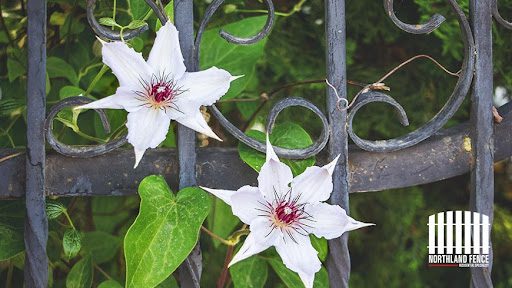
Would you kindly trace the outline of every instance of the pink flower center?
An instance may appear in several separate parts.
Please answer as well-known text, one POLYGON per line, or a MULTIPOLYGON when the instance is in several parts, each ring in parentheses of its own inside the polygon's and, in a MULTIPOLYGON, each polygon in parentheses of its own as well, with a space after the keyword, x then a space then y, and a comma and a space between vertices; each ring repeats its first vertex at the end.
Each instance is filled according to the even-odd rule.
POLYGON ((165 75, 153 75, 150 81, 140 80, 143 87, 143 91, 135 91, 141 101, 145 102, 146 107, 150 108, 161 109, 172 109, 181 112, 177 104, 176 100, 179 95, 185 92, 177 83, 172 77, 172 75, 165 75))
POLYGON ((293 223, 299 219, 302 213, 301 209, 299 209, 294 203, 290 203, 282 202, 284 203, 279 203, 274 209, 274 213, 275 219, 284 224, 288 225, 293 223))
POLYGON ((177 95, 177 90, 176 92, 173 88, 174 84, 167 82, 157 82, 159 83, 154 83, 150 88, 150 95, 154 100, 155 102, 160 103, 164 101, 172 101, 175 96, 177 95))
POLYGON ((296 242, 294 234, 297 233, 306 236, 309 234, 308 229, 312 227, 310 226, 314 221, 310 214, 305 211, 305 207, 306 203, 299 203, 300 195, 295 195, 292 199, 292 190, 290 189, 286 194, 280 194, 275 191, 273 202, 265 201, 260 203, 262 206, 256 209, 261 212, 260 216, 268 217, 271 222, 270 231, 266 236, 270 235, 275 229, 280 230, 285 240, 285 235, 292 240, 296 242))

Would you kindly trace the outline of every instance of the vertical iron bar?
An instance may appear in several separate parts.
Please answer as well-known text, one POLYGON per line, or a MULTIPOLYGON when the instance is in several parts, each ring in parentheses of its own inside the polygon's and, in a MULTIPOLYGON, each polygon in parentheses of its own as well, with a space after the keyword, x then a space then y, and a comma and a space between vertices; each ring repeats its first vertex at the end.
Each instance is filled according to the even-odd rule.
MULTIPOLYGON (((174 3, 175 24, 179 32, 179 40, 187 71, 197 71, 199 65, 193 60, 194 51, 193 0, 175 0, 174 3)), ((179 188, 182 189, 186 187, 196 185, 196 169, 195 171, 196 160, 195 141, 196 137, 194 131, 182 125, 178 125, 178 140, 179 174, 179 188)), ((199 245, 198 243, 189 256, 179 268, 179 275, 181 287, 189 288, 190 287, 199 288, 202 265, 202 258, 199 245)))
MULTIPOLYGON (((489 223, 492 223, 493 215, 494 187, 494 180, 493 167, 494 153, 492 104, 493 90, 492 33, 492 0, 470 0, 470 15, 472 28, 474 35, 476 51, 475 76, 473 81, 471 115, 473 160, 471 174, 471 188, 470 205, 472 210, 489 216, 489 223)), ((492 268, 492 248, 489 255, 490 263, 488 268, 471 268, 472 282, 473 287, 492 287, 490 272, 492 268)))
MULTIPOLYGON (((330 201, 333 204, 339 205, 349 213, 348 148, 346 124, 346 111, 341 111, 337 109, 337 99, 335 91, 331 88, 327 88, 327 108, 331 131, 328 149, 329 159, 333 160, 336 156, 341 155, 335 169, 333 176, 334 189, 330 201)), ((345 45, 346 41, 345 28, 345 0, 326 0, 325 10, 326 20, 326 36, 327 48, 326 52, 327 70, 327 79, 337 90, 340 97, 347 98, 346 83, 346 49, 345 45)), ((327 262, 327 266, 329 274, 330 287, 348 287, 350 271, 350 258, 348 248, 348 232, 340 237, 329 241, 329 256, 327 262)))
POLYGON ((28 22, 28 50, 27 119, 27 144, 26 177, 26 211, 24 236, 25 248, 25 287, 46 287, 48 280, 48 264, 46 252, 46 248, 48 233, 48 224, 45 211, 45 136, 44 131, 46 96, 46 0, 29 0, 27 4, 28 22))

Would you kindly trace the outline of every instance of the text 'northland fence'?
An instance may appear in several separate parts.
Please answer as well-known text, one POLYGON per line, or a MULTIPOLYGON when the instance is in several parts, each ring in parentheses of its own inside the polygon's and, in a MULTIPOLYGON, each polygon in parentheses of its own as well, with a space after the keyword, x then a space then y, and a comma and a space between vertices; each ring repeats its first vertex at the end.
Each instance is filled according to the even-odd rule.
MULTIPOLYGON (((275 147, 277 154, 284 158, 301 159, 316 155, 327 146, 326 160, 332 160, 337 154, 341 156, 334 173, 334 190, 330 201, 349 211, 349 193, 411 186, 445 179, 471 171, 471 210, 487 215, 481 222, 468 225, 459 210, 438 218, 438 222, 429 222, 429 230, 439 226, 437 242, 429 238, 429 253, 435 248, 448 252, 463 252, 467 248, 478 249, 478 254, 488 252, 492 265, 492 250, 489 235, 493 217, 493 162, 512 155, 512 104, 501 106, 499 112, 504 118, 500 124, 493 124, 492 105, 493 86, 492 55, 492 17, 500 24, 512 30, 512 24, 501 17, 495 0, 471 0, 469 20, 455 0, 447 0, 458 21, 464 45, 464 58, 457 83, 447 103, 431 120, 417 130, 395 139, 375 141, 362 139, 353 132, 352 123, 356 112, 369 103, 382 102, 391 105, 399 113, 401 124, 408 125, 407 115, 402 106, 391 97, 369 86, 365 87, 349 107, 347 99, 345 12, 345 0, 325 0, 325 24, 327 80, 335 88, 327 90, 325 110, 301 98, 287 98, 277 103, 270 112, 267 127, 269 132, 280 111, 290 106, 299 106, 313 111, 322 121, 323 129, 314 144, 304 149, 287 149, 275 147), (468 123, 441 131, 442 127, 454 114, 468 94, 472 100, 471 119, 468 123), (426 168, 432 166, 438 167, 423 173, 407 174, 409 167, 426 168), (468 226, 475 233, 484 235, 480 243, 475 236, 469 241, 468 226), (387 176, 380 181, 369 181, 377 172, 387 176), (349 148, 348 141, 349 136, 360 149, 349 148), (347 103, 345 109, 340 109, 340 103, 347 103), (465 146, 470 138, 471 148, 465 146)), ((136 184, 126 179, 141 179, 148 174, 163 174, 181 188, 196 185, 197 179, 204 185, 231 188, 255 181, 255 174, 244 168, 233 149, 195 149, 195 131, 179 125, 177 151, 157 150, 147 153, 147 162, 161 161, 164 167, 180 167, 165 171, 151 164, 132 171, 130 161, 119 163, 111 160, 118 155, 131 159, 125 151, 112 151, 127 143, 124 136, 101 146, 73 147, 59 142, 51 131, 53 119, 62 108, 88 103, 84 98, 73 97, 62 101, 46 112, 46 30, 47 12, 45 0, 28 0, 28 36, 27 139, 26 162, 18 156, 0 164, 0 198, 26 197, 25 258, 25 287, 46 287, 48 274, 46 250, 48 226, 45 210, 45 195, 66 196, 124 195, 136 193, 136 184), (112 165, 117 165, 115 171, 125 171, 129 177, 123 177, 117 172, 107 175, 102 171, 113 171, 112 165), (45 151, 46 140, 58 154, 45 151), (224 167, 241 167, 234 172, 224 167), (73 162, 66 161, 66 157, 77 157, 73 162), (62 179, 72 179, 64 184, 62 179)), ((199 64, 199 46, 204 32, 211 18, 225 0, 213 0, 201 20, 198 30, 194 31, 193 0, 174 0, 174 21, 179 33, 182 51, 188 71, 197 71, 199 64)), ((329 256, 327 262, 331 287, 348 287, 350 271, 350 257, 346 234, 329 242, 329 256)), ((446 18, 437 14, 424 24, 406 24, 395 15, 392 0, 384 0, 384 9, 395 25, 405 32, 416 34, 427 34, 439 27, 446 18)), ((201 274, 201 253, 198 245, 179 270, 181 287, 198 287, 201 274)), ((244 45, 258 42, 270 33, 275 19, 272 0, 264 0, 268 13, 266 24, 255 36, 243 38, 221 31, 219 36, 232 43, 244 45)), ((260 151, 265 151, 265 144, 248 137, 225 118, 213 104, 209 109, 226 131, 247 145, 260 151)), ((100 26, 94 16, 95 0, 87 0, 87 16, 92 29, 101 39, 120 40, 119 33, 100 26)), ((491 287, 490 266, 486 268, 471 267, 473 287, 491 287)), ((145 0, 163 24, 168 19, 159 1, 145 0)), ((147 26, 124 32, 123 37, 128 40, 145 31, 147 26)), ((98 110, 104 125, 108 127, 108 121, 103 111, 98 110)), ((0 151, 0 157, 16 151, 0 151)))

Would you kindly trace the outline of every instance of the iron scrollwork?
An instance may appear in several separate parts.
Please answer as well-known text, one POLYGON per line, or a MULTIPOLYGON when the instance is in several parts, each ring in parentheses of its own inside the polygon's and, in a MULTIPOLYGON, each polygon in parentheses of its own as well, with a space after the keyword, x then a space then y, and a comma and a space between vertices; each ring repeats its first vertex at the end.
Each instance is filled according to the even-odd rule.
POLYGON ((512 30, 512 22, 510 22, 504 19, 501 15, 498 9, 498 0, 493 0, 492 5, 493 5, 492 10, 493 17, 495 18, 498 23, 499 23, 504 27, 508 29, 512 30))
MULTIPOLYGON (((360 108, 370 103, 383 102, 392 105, 399 114, 401 123, 407 127, 408 123, 407 116, 402 106, 390 96, 380 92, 370 91, 362 93, 351 106, 348 112, 348 133, 356 145, 365 150, 376 152, 396 151, 412 146, 428 138, 438 131, 454 114, 462 103, 470 88, 473 73, 475 57, 475 46, 468 20, 455 0, 447 0, 459 23, 464 44, 464 57, 458 81, 448 101, 438 113, 428 122, 418 129, 398 138, 374 141, 363 139, 357 136, 352 127, 353 119, 360 108)), ((304 149, 288 149, 276 147, 276 153, 280 156, 291 159, 302 159, 316 155, 325 147, 329 139, 329 132, 330 126, 326 117, 322 111, 312 103, 302 98, 290 97, 277 102, 271 110, 267 120, 267 131, 271 132, 272 128, 279 113, 286 108, 296 106, 308 109, 318 116, 322 123, 322 129, 321 134, 314 144, 304 149)), ((105 154, 125 144, 126 140, 124 136, 106 144, 91 146, 68 146, 56 140, 51 131, 53 119, 62 108, 81 104, 88 100, 84 97, 73 97, 63 101, 52 108, 46 122, 47 133, 50 145, 59 153, 74 157, 90 157, 105 154)), ((430 33, 439 27, 445 19, 442 15, 436 14, 425 23, 416 25, 404 23, 396 17, 393 7, 393 0, 384 0, 384 7, 387 14, 396 26, 409 33, 418 34, 425 34, 430 33)), ((268 12, 267 21, 258 33, 250 37, 242 38, 221 30, 220 37, 231 43, 239 45, 246 45, 255 43, 268 36, 275 21, 275 11, 272 0, 265 0, 268 12)), ((233 136, 245 144, 259 151, 265 151, 265 144, 247 136, 227 119, 216 106, 212 105, 209 109, 223 127, 233 136)), ((194 63, 198 68, 200 47, 202 36, 212 17, 225 0, 214 0, 207 8, 196 35, 194 46, 194 63)), ((94 11, 96 0, 87 0, 87 16, 91 27, 99 37, 110 40, 121 40, 121 34, 101 26, 94 17, 94 11)), ((163 24, 168 20, 160 1, 144 0, 163 24)), ((130 39, 148 30, 147 25, 134 30, 130 30, 123 33, 123 39, 130 39)), ((103 111, 98 111, 105 128, 108 128, 108 122, 103 111)), ((497 10, 497 5, 494 1, 495 17, 501 22, 509 23, 502 19, 497 10)))
MULTIPOLYGON (((59 153, 73 157, 89 157, 98 156, 110 152, 126 143, 126 135, 105 144, 86 146, 75 146, 67 145, 57 140, 52 133, 53 120, 62 109, 88 103, 87 97, 71 97, 60 102, 52 108, 46 120, 47 139, 51 147, 59 153)), ((304 159, 318 154, 327 144, 329 137, 329 127, 328 120, 319 108, 309 101, 294 96, 280 101, 272 108, 267 120, 267 130, 270 132, 279 113, 286 108, 296 106, 308 109, 320 118, 323 128, 321 134, 314 144, 304 149, 288 149, 276 147, 276 153, 283 157, 291 159, 304 159)), ((260 31, 251 37, 242 38, 221 30, 219 35, 231 43, 241 45, 253 44, 263 39, 271 32, 275 19, 275 11, 272 0, 265 0, 268 11, 267 21, 260 31)), ((212 105, 209 109, 219 122, 229 133, 242 142, 259 151, 265 152, 265 144, 247 136, 227 119, 222 114, 216 106, 212 105)), ((119 32, 113 31, 100 25, 94 15, 96 0, 87 0, 87 17, 90 25, 95 33, 101 38, 114 41, 122 40, 119 32)), ((199 48, 203 34, 213 15, 224 2, 224 0, 214 0, 207 8, 197 33, 194 50, 194 62, 197 68, 199 61, 199 48)), ((161 1, 144 0, 163 24, 168 20, 161 1)), ((145 25, 137 29, 127 31, 123 33, 123 39, 128 40, 146 31, 149 28, 145 25)), ((110 130, 108 120, 102 110, 97 110, 106 131, 110 130)))
MULTIPOLYGON (((434 117, 421 127, 416 130, 397 138, 386 140, 367 140, 359 138, 353 130, 352 125, 353 119, 358 110, 364 105, 375 102, 383 102, 392 105, 400 115, 400 121, 404 126, 408 126, 408 120, 404 110, 398 103, 389 96, 382 93, 370 92, 362 93, 348 113, 348 133, 356 145, 365 150, 375 152, 381 152, 396 151, 413 146, 428 138, 441 129, 446 123, 455 113, 462 103, 470 88, 472 80, 475 60, 475 45, 469 23, 465 15, 455 0, 447 0, 452 10, 456 15, 461 31, 464 47, 464 57, 459 78, 453 91, 449 99, 438 113, 434 117)), ((384 6, 388 15, 397 27, 407 32, 417 34, 425 34, 434 31, 444 20, 443 16, 436 14, 425 24, 413 25, 401 22, 394 14, 392 0, 384 0, 384 6)))

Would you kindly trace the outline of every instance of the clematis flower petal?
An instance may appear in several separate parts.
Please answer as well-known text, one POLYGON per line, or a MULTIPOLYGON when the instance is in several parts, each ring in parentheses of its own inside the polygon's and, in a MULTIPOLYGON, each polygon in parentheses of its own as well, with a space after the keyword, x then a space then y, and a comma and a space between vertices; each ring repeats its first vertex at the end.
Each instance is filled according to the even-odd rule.
POLYGON ((247 185, 240 188, 236 191, 225 190, 217 189, 212 189, 204 187, 200 187, 203 189, 214 195, 222 200, 227 204, 231 206, 234 215, 240 218, 242 222, 249 224, 260 214, 262 214, 261 210, 268 210, 264 205, 265 201, 262 196, 259 192, 258 188, 247 185))
POLYGON ((276 229, 271 229, 270 220, 265 217, 258 217, 252 221, 250 225, 250 231, 251 231, 245 240, 244 243, 236 255, 234 256, 229 265, 229 267, 253 255, 257 254, 278 243, 282 234, 276 229))
POLYGON ((251 223, 257 216, 262 214, 262 211, 268 211, 264 205, 265 201, 262 196, 257 187, 243 186, 231 197, 232 209, 234 215, 240 218, 241 221, 247 224, 251 224, 251 223))
POLYGON ((333 189, 332 174, 339 157, 338 155, 332 162, 322 167, 314 166, 309 167, 301 174, 294 178, 291 184, 292 190, 292 198, 298 197, 298 203, 307 203, 325 201, 329 198, 333 189))
POLYGON ((272 147, 267 136, 266 149, 266 161, 260 171, 258 178, 258 186, 260 191, 267 201, 271 202, 277 198, 281 198, 288 193, 290 189, 289 185, 293 178, 293 176, 290 168, 279 160, 272 147))
MULTIPOLYGON (((217 189, 213 189, 201 186, 200 187, 200 188, 212 194, 227 204, 227 205, 232 206, 231 197, 233 195, 238 191, 227 190, 217 189)), ((245 187, 247 186, 245 186, 239 189, 239 190, 245 187)))
MULTIPOLYGON (((222 141, 212 130, 208 125, 200 111, 197 108, 192 115, 188 114, 183 115, 179 118, 175 119, 176 121, 185 126, 200 133, 207 135, 209 137, 222 141)), ((175 118, 169 117, 171 120, 175 118)))
POLYGON ((312 288, 314 280, 315 273, 321 269, 321 263, 317 256, 318 252, 314 249, 308 236, 304 236, 297 233, 294 237, 295 241, 291 240, 283 241, 276 245, 276 249, 286 267, 293 271, 298 273, 306 288, 312 288))
POLYGON ((306 228, 309 232, 314 234, 318 237, 324 237, 327 239, 331 239, 339 237, 345 232, 368 226, 375 225, 371 223, 364 223, 356 220, 347 215, 346 211, 338 205, 332 205, 324 203, 305 204, 305 212, 309 214, 312 218, 313 224, 306 228))
POLYGON ((75 108, 76 109, 123 109, 129 112, 134 112, 144 107, 145 103, 136 95, 134 91, 128 88, 124 87, 119 87, 114 95, 109 96, 95 101, 75 108))
POLYGON ((112 109, 123 109, 118 100, 118 95, 114 94, 115 95, 108 96, 90 103, 73 108, 76 109, 101 109, 105 108, 112 109))
POLYGON ((157 147, 166 137, 170 124, 170 120, 162 109, 141 109, 137 111, 129 113, 127 119, 128 137, 127 135, 128 142, 132 144, 134 148, 136 156, 136 159, 134 169, 138 165, 146 149, 157 147))
POLYGON ((179 42, 178 32, 174 25, 169 21, 157 31, 157 35, 147 61, 157 75, 166 75, 170 74, 175 79, 180 79, 184 74, 186 69, 179 42))
POLYGON ((112 71, 118 79, 120 86, 134 88, 132 89, 139 90, 142 86, 141 81, 148 81, 151 77, 153 71, 143 58, 141 53, 138 53, 124 43, 119 41, 114 42, 102 42, 102 52, 103 62, 110 67, 112 71))
POLYGON ((210 106, 222 97, 229 89, 231 81, 233 81, 239 78, 231 75, 230 73, 225 70, 216 67, 212 67, 206 70, 197 72, 186 72, 178 82, 180 89, 185 91, 177 98, 177 106, 186 106, 193 105, 198 108, 202 105, 206 106, 210 106))

